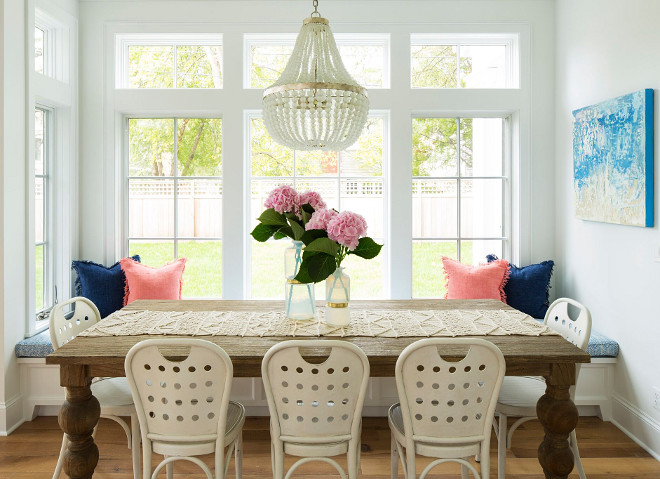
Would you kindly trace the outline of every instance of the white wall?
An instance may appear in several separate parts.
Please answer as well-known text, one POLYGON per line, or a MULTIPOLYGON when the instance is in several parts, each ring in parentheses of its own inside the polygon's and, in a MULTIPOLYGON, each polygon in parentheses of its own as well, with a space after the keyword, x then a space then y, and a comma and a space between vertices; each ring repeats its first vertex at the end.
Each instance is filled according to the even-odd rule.
MULTIPOLYGON (((519 222, 526 227, 520 232, 520 260, 526 262, 554 257, 553 233, 554 203, 547 200, 553 193, 554 157, 553 153, 554 63, 554 2, 550 0, 447 1, 433 2, 422 0, 394 1, 336 0, 321 3, 321 13, 330 19, 334 32, 392 32, 392 53, 398 59, 393 65, 392 85, 402 88, 409 84, 404 57, 409 55, 407 44, 411 24, 421 32, 459 32, 466 28, 482 32, 496 31, 499 26, 525 32, 526 63, 522 72, 523 84, 521 90, 490 93, 468 91, 417 91, 392 98, 387 91, 370 90, 372 108, 391 110, 391 138, 410 136, 410 102, 417 101, 419 111, 437 110, 452 111, 478 109, 486 97, 488 105, 505 104, 513 97, 514 111, 520 117, 521 133, 518 143, 521 148, 520 187, 522 191, 519 222)), ((222 32, 226 43, 224 77, 225 85, 241 86, 239 59, 228 47, 241 41, 241 32, 298 31, 303 18, 310 13, 310 4, 302 1, 88 1, 82 0, 80 9, 81 113, 80 154, 81 172, 80 250, 82 258, 111 263, 117 259, 119 228, 116 204, 121 187, 117 183, 117 147, 114 131, 120 123, 115 112, 127 114, 139 98, 107 87, 113 49, 106 44, 113 31, 125 31, 130 28, 171 29, 180 25, 184 30, 222 32)), ((242 177, 244 156, 242 109, 260 109, 260 91, 232 91, 232 98, 223 97, 224 91, 212 92, 214 102, 198 101, 209 92, 172 92, 162 96, 177 108, 184 106, 192 111, 223 115, 223 169, 225 180, 224 195, 239 199, 244 187, 234 179, 242 177), (184 94, 192 101, 184 101, 184 94)), ((224 278, 233 277, 222 286, 226 298, 241 298, 245 227, 241 228, 241 204, 225 201, 223 255, 224 278)), ((399 231, 412 231, 411 198, 406 196, 405 178, 410 176, 411 145, 400 140, 391 144, 391 174, 403 187, 392 192, 391 203, 399 231)), ((396 282, 397 297, 409 297, 410 283, 410 239, 400 234, 389 239, 392 283, 396 282)), ((158 103, 143 102, 155 113, 165 114, 166 105, 158 98, 158 103)))
MULTIPOLYGON (((639 228, 576 220, 573 211, 572 130, 572 110, 627 93, 646 88, 655 88, 655 189, 660 188, 659 148, 660 142, 658 108, 660 97, 660 30, 658 26, 660 3, 654 0, 558 0, 556 19, 556 103, 556 209, 557 293, 575 298, 590 307, 596 328, 619 342, 621 351, 615 374, 613 420, 642 442, 660 458, 660 412, 651 407, 651 387, 660 388, 660 262, 654 262, 653 250, 660 241, 657 212, 654 228, 639 228)), ((660 195, 656 192, 654 206, 660 209, 660 195)))

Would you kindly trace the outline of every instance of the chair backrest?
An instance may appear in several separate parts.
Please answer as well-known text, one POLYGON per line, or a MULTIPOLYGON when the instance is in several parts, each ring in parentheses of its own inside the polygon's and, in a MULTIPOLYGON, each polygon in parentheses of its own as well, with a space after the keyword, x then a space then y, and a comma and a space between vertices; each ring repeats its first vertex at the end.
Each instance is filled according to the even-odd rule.
POLYGON ((86 298, 82 297, 75 297, 67 301, 55 305, 51 311, 49 321, 50 336, 54 351, 71 340, 83 331, 100 321, 100 314, 93 302, 86 298), (73 312, 66 311, 68 305, 73 305, 73 312))
POLYGON ((336 340, 289 340, 277 344, 268 351, 262 362, 262 375, 271 416, 273 438, 282 439, 297 437, 309 438, 313 442, 322 442, 333 437, 344 440, 350 435, 354 438, 359 436, 362 409, 370 371, 368 359, 362 350, 348 342, 336 340), (300 348, 330 348, 329 357, 321 364, 308 363, 302 356, 300 348))
POLYGON ((431 338, 418 341, 408 346, 397 360, 395 374, 405 433, 408 439, 438 444, 477 442, 489 437, 495 408, 505 372, 505 361, 500 349, 486 340, 465 338, 431 338), (468 351, 464 358, 457 362, 446 361, 441 356, 442 352, 456 351, 456 347, 468 351))
POLYGON ((569 298, 559 298, 551 304, 545 316, 544 323, 551 329, 559 333, 570 342, 581 349, 586 351, 590 337, 592 324, 591 315, 587 307, 576 301, 569 298), (568 309, 569 305, 573 305, 578 311, 578 316, 574 320, 569 314, 568 309))
POLYGON ((146 339, 132 347, 125 358, 125 370, 136 408, 143 437, 149 435, 152 440, 164 442, 210 442, 217 439, 223 440, 233 373, 233 368, 230 358, 222 348, 206 340, 191 338, 146 339), (167 359, 164 354, 171 358, 186 358, 180 361, 167 359))

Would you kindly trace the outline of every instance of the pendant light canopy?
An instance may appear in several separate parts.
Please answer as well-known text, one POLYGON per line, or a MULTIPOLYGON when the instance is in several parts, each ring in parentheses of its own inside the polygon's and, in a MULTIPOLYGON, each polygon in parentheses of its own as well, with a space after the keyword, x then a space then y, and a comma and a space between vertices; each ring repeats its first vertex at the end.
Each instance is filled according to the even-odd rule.
POLYGON ((264 124, 273 139, 284 146, 299 150, 344 150, 357 141, 366 122, 369 106, 367 91, 353 79, 344 66, 327 19, 321 17, 317 10, 318 0, 314 0, 315 11, 304 21, 291 56, 280 78, 263 92, 264 124))

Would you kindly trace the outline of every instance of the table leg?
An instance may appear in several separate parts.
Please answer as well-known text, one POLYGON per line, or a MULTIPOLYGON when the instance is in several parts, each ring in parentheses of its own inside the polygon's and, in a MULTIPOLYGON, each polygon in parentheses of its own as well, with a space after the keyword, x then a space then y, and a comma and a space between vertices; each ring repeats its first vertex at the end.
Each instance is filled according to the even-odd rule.
POLYGON ((538 458, 547 479, 566 479, 574 466, 574 458, 569 445, 568 439, 578 422, 578 411, 570 396, 569 389, 576 382, 575 365, 571 364, 553 364, 551 375, 545 378, 547 386, 545 394, 540 398, 537 404, 537 415, 545 431, 545 436, 538 449, 538 458))
POLYGON ((98 422, 100 415, 100 406, 97 398, 93 396, 90 387, 92 378, 88 376, 86 367, 82 365, 70 366, 60 365, 60 384, 66 388, 66 398, 59 412, 58 423, 68 438, 68 447, 64 457, 64 463, 63 468, 67 476, 72 479, 90 479, 98 462, 99 452, 92 436, 93 431, 98 422))

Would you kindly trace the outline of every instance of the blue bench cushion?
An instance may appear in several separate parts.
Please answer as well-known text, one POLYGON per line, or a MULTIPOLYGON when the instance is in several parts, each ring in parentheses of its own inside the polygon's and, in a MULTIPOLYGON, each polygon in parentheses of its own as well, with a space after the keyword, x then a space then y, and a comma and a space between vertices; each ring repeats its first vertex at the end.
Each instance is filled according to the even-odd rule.
MULTIPOLYGON (((36 335, 21 341, 15 346, 15 353, 17 357, 32 358, 44 358, 53 351, 48 329, 36 335)), ((587 351, 592 357, 617 357, 619 352, 619 346, 617 342, 596 331, 592 330, 591 336, 587 351)))

